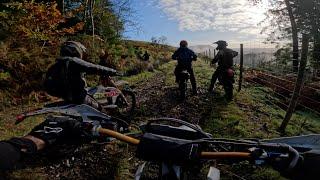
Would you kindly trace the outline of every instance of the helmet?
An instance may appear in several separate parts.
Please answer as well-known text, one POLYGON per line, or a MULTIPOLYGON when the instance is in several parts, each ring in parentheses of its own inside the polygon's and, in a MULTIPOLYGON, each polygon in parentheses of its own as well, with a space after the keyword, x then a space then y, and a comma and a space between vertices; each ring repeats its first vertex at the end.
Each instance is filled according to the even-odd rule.
POLYGON ((213 43, 218 45, 216 49, 218 50, 226 48, 228 45, 229 44, 225 41, 221 40, 218 41, 213 43))
POLYGON ((65 41, 61 47, 60 52, 60 56, 66 56, 73 57, 77 57, 81 59, 85 59, 87 54, 86 53, 86 49, 84 45, 79 42, 73 41, 65 41))
POLYGON ((180 47, 187 47, 188 46, 188 42, 186 40, 182 40, 181 42, 180 40, 180 47))

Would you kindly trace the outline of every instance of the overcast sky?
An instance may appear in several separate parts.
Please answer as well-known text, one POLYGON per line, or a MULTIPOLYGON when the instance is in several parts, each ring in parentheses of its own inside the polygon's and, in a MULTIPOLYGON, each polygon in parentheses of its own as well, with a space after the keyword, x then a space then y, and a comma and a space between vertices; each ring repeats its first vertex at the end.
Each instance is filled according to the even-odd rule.
POLYGON ((261 42, 265 39, 265 35, 260 34, 263 25, 257 25, 265 18, 265 14, 268 5, 266 0, 264 4, 259 6, 254 6, 247 1, 249 0, 132 0, 132 4, 133 8, 136 12, 140 26, 140 31, 135 31, 128 28, 125 36, 131 39, 149 41, 154 36, 158 37, 163 35, 167 37, 169 44, 177 46, 180 40, 184 39, 188 40, 190 45, 207 45, 221 39, 229 41, 229 45, 235 44, 253 42, 261 42))

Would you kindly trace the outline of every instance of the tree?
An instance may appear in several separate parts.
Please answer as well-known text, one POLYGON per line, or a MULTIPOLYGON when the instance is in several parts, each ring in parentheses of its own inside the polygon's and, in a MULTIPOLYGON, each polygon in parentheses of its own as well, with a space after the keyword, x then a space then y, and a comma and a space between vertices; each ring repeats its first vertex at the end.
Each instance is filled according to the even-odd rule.
MULTIPOLYGON (((266 20, 270 21, 271 25, 272 26, 269 26, 265 27, 264 32, 269 32, 269 37, 267 40, 272 42, 276 40, 286 39, 290 37, 291 35, 292 43, 292 59, 293 71, 297 72, 299 64, 298 58, 299 60, 299 31, 297 26, 296 13, 295 15, 296 9, 295 11, 296 5, 295 0, 269 0, 270 5, 271 4, 270 8, 268 12, 268 15, 266 20), (287 27, 289 23, 291 26, 287 27)), ((256 3, 260 3, 263 1, 259 0, 249 0, 252 2, 256 3)))
MULTIPOLYGON (((292 52, 293 68, 295 72, 299 64, 297 60, 299 56, 299 50, 298 46, 299 42, 299 36, 300 38, 302 33, 311 34, 310 39, 312 43, 313 47, 312 63, 315 70, 319 70, 320 66, 320 0, 275 0, 277 1, 270 0, 269 3, 272 4, 268 12, 268 17, 267 19, 271 21, 271 26, 266 27, 264 32, 270 31, 268 41, 287 39, 290 37, 292 38, 292 52)), ((260 3, 262 0, 249 0, 255 3, 260 3)))
POLYGON ((152 43, 154 44, 158 44, 158 41, 156 37, 152 37, 151 40, 152 43))
POLYGON ((291 101, 288 108, 286 115, 279 129, 280 131, 280 132, 284 133, 287 126, 297 105, 299 96, 304 83, 304 74, 307 63, 308 54, 309 42, 309 36, 305 34, 303 35, 302 44, 302 50, 301 63, 299 69, 298 76, 295 84, 295 88, 292 96, 291 101))
POLYGON ((293 50, 292 54, 293 54, 292 60, 293 66, 293 71, 297 72, 298 71, 299 63, 299 45, 298 34, 298 30, 296 20, 293 11, 292 5, 290 1, 288 0, 284 0, 284 1, 286 5, 286 10, 288 11, 288 15, 290 20, 291 25, 292 41, 293 50))
POLYGON ((163 45, 167 44, 167 37, 165 36, 159 36, 161 37, 156 38, 158 37, 153 37, 151 38, 151 42, 154 44, 165 44, 163 45))
POLYGON ((161 44, 167 44, 167 37, 165 36, 161 36, 160 38, 159 36, 158 42, 161 44))

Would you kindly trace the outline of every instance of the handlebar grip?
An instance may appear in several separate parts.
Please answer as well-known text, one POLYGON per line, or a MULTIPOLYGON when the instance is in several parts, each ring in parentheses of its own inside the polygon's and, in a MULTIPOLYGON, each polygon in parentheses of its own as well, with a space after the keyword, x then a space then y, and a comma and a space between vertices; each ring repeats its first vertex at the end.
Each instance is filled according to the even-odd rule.
POLYGON ((92 129, 97 132, 101 135, 107 135, 115 138, 122 141, 126 142, 130 144, 137 145, 140 143, 140 140, 130 137, 112 130, 106 129, 100 127, 95 129, 92 129))

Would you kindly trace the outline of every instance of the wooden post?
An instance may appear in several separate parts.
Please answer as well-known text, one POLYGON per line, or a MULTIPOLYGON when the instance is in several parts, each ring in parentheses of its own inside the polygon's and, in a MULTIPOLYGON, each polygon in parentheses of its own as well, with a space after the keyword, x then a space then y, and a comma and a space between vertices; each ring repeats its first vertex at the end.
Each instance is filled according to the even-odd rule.
POLYGON ((216 55, 216 49, 214 49, 214 58, 216 55))
POLYGON ((240 70, 239 83, 238 92, 240 92, 242 87, 243 75, 243 44, 240 44, 240 70))
POLYGON ((284 133, 287 126, 290 120, 298 102, 298 98, 299 98, 302 87, 304 83, 304 74, 307 62, 308 55, 309 41, 309 36, 305 34, 303 34, 302 43, 302 47, 301 62, 299 68, 298 75, 295 86, 294 90, 289 107, 288 108, 286 115, 279 129, 280 133, 284 133))

